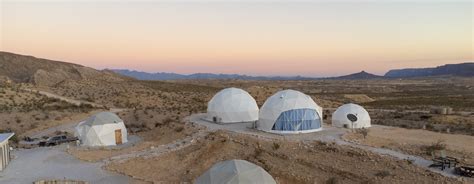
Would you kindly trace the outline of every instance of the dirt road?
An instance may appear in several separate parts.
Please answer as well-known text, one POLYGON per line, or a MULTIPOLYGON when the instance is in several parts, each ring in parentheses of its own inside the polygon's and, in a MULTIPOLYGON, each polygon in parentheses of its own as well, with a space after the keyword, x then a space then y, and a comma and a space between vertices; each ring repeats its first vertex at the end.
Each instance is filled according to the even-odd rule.
POLYGON ((45 96, 63 101, 68 103, 73 104, 78 106, 82 104, 87 104, 97 108, 102 108, 105 106, 96 103, 80 100, 78 100, 72 99, 55 94, 49 92, 37 90, 30 89, 24 88, 21 90, 34 93, 38 93, 45 96))

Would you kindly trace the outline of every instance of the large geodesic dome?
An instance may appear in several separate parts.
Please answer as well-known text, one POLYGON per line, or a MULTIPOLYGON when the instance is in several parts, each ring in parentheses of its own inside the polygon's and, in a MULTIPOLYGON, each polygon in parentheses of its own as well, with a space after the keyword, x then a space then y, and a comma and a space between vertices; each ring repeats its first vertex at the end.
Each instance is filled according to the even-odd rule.
POLYGON ((195 184, 276 184, 276 182, 271 175, 262 168, 254 164, 244 160, 230 160, 226 161, 220 162, 214 165, 207 171, 195 180, 195 184))
POLYGON ((207 114, 206 119, 213 122, 218 123, 226 123, 247 122, 258 121, 258 116, 259 110, 256 102, 254 98, 247 92, 241 89, 235 88, 226 88, 217 93, 208 103, 207 114))
POLYGON ((371 119, 369 113, 361 106, 356 104, 348 103, 350 104, 345 104, 341 106, 333 113, 332 118, 332 125, 336 127, 353 128, 366 128, 371 127, 371 119))
POLYGON ((125 143, 127 142, 127 131, 123 121, 116 114, 109 112, 101 112, 92 116, 85 121, 78 124, 75 129, 76 129, 75 133, 78 137, 82 145, 89 146, 112 146, 125 143))
POLYGON ((259 119, 257 123, 257 128, 260 130, 275 133, 306 133, 318 131, 322 129, 322 108, 315 103, 310 96, 295 90, 284 90, 278 92, 267 99, 260 110, 259 119))

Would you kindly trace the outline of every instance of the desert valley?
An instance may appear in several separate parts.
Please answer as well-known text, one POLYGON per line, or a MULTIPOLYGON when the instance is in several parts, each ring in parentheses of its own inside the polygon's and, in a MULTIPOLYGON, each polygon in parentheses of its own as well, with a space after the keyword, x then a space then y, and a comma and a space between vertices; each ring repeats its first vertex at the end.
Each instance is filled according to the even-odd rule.
POLYGON ((0 183, 27 183, 50 180, 65 180, 94 183, 192 183, 216 163, 227 160, 245 160, 262 168, 278 183, 302 184, 307 183, 473 183, 474 179, 457 174, 455 167, 442 169, 436 165, 437 154, 455 158, 458 166, 474 166, 474 77, 450 75, 406 77, 391 77, 371 76, 364 72, 348 76, 330 78, 274 80, 270 79, 198 79, 140 80, 108 70, 98 70, 84 66, 0 51, 0 133, 14 133, 9 142, 11 149, 10 162, 0 174, 0 183), (220 91, 230 87, 242 89, 252 96, 261 112, 266 100, 277 92, 289 89, 308 95, 322 110, 319 114, 322 131, 294 134, 277 134, 253 128, 259 123, 233 124, 214 123, 205 119, 209 101, 220 91), (60 135, 71 137, 83 136, 78 125, 101 112, 113 112, 124 124, 126 131, 119 136, 129 136, 115 146, 82 146, 76 141, 59 144, 40 146, 48 138, 60 135), (366 109, 371 119, 370 128, 354 129, 333 126, 332 115, 340 106, 349 103, 357 104, 366 109), (31 168, 20 167, 27 163, 31 168))

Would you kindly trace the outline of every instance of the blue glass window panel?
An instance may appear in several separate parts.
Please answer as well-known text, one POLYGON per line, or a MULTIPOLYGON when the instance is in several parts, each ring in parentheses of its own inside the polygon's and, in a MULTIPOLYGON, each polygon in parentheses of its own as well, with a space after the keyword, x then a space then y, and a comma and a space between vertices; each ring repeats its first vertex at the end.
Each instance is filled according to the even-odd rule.
POLYGON ((321 123, 320 118, 316 110, 312 109, 293 109, 288 111, 282 112, 276 121, 272 128, 272 130, 288 131, 299 131, 306 130, 317 129, 321 127, 321 123))

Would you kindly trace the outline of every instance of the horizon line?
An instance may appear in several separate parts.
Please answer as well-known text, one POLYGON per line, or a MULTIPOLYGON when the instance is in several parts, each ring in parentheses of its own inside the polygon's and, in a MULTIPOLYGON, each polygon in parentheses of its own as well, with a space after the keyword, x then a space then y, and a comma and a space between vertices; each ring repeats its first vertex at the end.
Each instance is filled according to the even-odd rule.
MULTIPOLYGON (((254 74, 236 73, 221 73, 205 72, 185 73, 171 72, 159 71, 149 72, 141 70, 134 69, 120 68, 107 68, 97 69, 100 70, 109 70, 113 71, 120 70, 124 71, 124 70, 132 72, 137 72, 149 74, 172 74, 183 75, 188 76, 198 74, 203 74, 224 75, 237 75, 249 77, 255 77, 274 78, 278 77, 287 78, 297 77, 302 78, 309 78, 318 79, 331 78, 344 76, 365 72, 374 75, 382 77, 385 77, 386 74, 392 70, 416 69, 420 69, 435 68, 441 66, 450 65, 454 65, 452 64, 445 64, 441 65, 428 67, 423 67, 415 68, 417 67, 401 68, 397 68, 391 69, 387 71, 382 75, 375 74, 364 70, 357 72, 350 73, 341 75, 327 76, 319 76, 297 75, 265 75, 260 74, 252 75, 254 74)), ((457 64, 465 64, 474 63, 474 61, 464 61, 466 62, 454 63, 457 64)))

